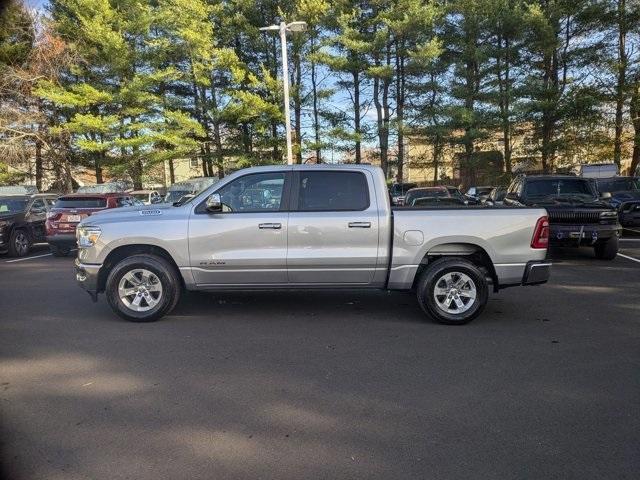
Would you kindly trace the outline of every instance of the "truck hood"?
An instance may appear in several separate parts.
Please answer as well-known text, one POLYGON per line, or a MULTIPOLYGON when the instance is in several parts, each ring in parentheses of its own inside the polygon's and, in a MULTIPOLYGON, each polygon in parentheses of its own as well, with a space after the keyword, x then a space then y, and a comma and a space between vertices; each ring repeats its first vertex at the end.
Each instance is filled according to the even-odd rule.
POLYGON ((0 221, 13 221, 17 219, 17 217, 22 215, 24 214, 18 213, 0 213, 0 221))
POLYGON ((628 191, 624 191, 612 192, 612 198, 616 200, 621 201, 640 200, 640 190, 632 190, 628 191))
POLYGON ((129 222, 141 222, 166 218, 172 218, 184 211, 184 207, 175 207, 170 204, 158 204, 156 205, 151 205, 124 207, 102 210, 94 213, 82 221, 80 225, 99 225, 108 223, 129 222))

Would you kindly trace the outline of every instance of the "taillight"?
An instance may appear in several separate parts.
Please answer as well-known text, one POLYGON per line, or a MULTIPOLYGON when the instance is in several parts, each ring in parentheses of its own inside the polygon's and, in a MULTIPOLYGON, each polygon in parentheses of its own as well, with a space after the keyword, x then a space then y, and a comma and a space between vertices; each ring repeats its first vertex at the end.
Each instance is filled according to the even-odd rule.
POLYGON ((46 218, 48 219, 46 220, 57 221, 61 219, 62 213, 60 212, 48 212, 46 218))
POLYGON ((549 240, 549 223, 547 215, 539 218, 536 224, 534 231, 533 237, 531 243, 531 248, 538 249, 544 249, 548 248, 549 240))

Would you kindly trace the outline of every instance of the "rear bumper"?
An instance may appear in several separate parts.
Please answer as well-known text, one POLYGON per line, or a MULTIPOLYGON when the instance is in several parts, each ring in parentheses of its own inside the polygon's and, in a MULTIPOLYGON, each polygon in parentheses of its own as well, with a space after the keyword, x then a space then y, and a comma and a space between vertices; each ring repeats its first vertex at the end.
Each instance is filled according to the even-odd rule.
POLYGON ((79 286, 86 291, 87 291, 94 301, 97 301, 98 287, 99 271, 102 266, 101 264, 82 264, 76 257, 75 265, 76 280, 79 286))
POLYGON ((46 238, 47 243, 58 247, 71 248, 75 248, 77 244, 76 238, 75 234, 59 234, 55 235, 47 235, 46 238))
POLYGON ((547 261, 529 261, 526 266, 522 281, 522 285, 534 285, 546 283, 550 277, 552 263, 547 261))
POLYGON ((585 225, 573 224, 550 224, 550 237, 549 241, 551 246, 569 246, 592 245, 599 240, 606 240, 613 237, 619 236, 621 232, 621 228, 620 224, 589 224, 585 225))

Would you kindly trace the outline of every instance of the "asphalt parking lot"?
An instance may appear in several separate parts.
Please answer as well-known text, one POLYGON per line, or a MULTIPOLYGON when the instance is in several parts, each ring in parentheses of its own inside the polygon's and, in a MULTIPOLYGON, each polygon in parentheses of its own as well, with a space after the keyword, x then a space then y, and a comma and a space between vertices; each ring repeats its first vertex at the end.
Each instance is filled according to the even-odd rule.
POLYGON ((595 260, 590 250, 554 252, 552 280, 545 286, 508 289, 493 296, 483 315, 465 327, 449 327, 426 322, 412 294, 375 292, 319 292, 186 294, 172 315, 154 324, 132 324, 115 317, 102 297, 96 305, 75 284, 71 258, 53 258, 41 246, 26 259, 0 258, 0 400, 3 476, 13 479, 383 479, 638 478, 640 462, 640 233, 627 232, 619 257, 610 262, 595 260))

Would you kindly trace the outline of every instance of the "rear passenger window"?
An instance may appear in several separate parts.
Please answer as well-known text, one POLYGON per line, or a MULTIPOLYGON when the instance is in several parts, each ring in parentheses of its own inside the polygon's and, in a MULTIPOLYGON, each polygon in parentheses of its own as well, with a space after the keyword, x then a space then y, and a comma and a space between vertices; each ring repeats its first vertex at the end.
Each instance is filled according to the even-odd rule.
POLYGON ((367 209, 369 205, 369 196, 367 183, 365 175, 359 172, 319 171, 315 172, 301 172, 299 189, 298 210, 303 211, 359 211, 367 209))

